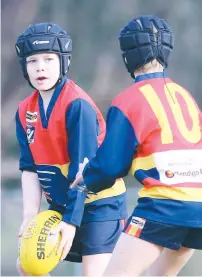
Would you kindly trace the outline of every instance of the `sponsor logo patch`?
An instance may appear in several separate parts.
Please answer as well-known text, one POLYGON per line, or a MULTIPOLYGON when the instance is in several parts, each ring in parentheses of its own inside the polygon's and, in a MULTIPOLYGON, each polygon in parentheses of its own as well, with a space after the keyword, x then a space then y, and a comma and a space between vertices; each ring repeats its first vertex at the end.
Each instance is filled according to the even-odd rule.
POLYGON ((126 233, 135 237, 140 237, 140 235, 145 225, 146 221, 147 220, 139 217, 135 217, 133 216, 130 223, 126 229, 125 232, 126 233))
POLYGON ((33 45, 44 44, 49 44, 50 41, 43 41, 35 40, 37 41, 32 42, 33 45))
POLYGON ((144 226, 146 221, 145 219, 138 217, 132 217, 131 223, 129 224, 133 224, 132 225, 137 227, 141 229, 143 229, 144 226))
POLYGON ((202 183, 202 150, 200 149, 195 150, 189 149, 187 150, 172 150, 156 153, 154 154, 154 158, 156 167, 159 174, 161 183, 168 185, 171 185, 187 183, 202 183))
POLYGON ((31 123, 32 122, 37 122, 37 112, 33 112, 27 111, 26 116, 26 121, 31 123))
POLYGON ((172 171, 168 170, 164 172, 166 173, 165 174, 167 178, 173 178, 174 177, 174 173, 172 171))

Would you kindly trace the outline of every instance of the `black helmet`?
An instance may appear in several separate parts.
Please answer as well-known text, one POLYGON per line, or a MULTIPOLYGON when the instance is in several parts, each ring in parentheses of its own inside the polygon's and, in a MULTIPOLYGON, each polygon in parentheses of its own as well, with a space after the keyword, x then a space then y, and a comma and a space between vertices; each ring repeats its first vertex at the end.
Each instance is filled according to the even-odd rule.
POLYGON ((40 23, 31 25, 19 36, 15 45, 16 50, 17 54, 20 59, 20 62, 25 79, 30 83, 29 78, 26 67, 26 57, 38 53, 46 52, 55 53, 59 54, 60 60, 60 76, 58 81, 60 81, 63 77, 68 71, 71 57, 72 47, 72 41, 69 35, 61 27, 56 24, 52 23, 40 23))
POLYGON ((134 79, 134 71, 152 60, 157 59, 159 63, 166 67, 167 67, 168 58, 173 48, 174 39, 173 34, 168 24, 164 20, 154 16, 141 16, 134 19, 125 26, 121 31, 119 36, 120 46, 121 50, 123 51, 122 55, 127 69, 134 79), (154 33, 154 26, 156 31, 154 33))

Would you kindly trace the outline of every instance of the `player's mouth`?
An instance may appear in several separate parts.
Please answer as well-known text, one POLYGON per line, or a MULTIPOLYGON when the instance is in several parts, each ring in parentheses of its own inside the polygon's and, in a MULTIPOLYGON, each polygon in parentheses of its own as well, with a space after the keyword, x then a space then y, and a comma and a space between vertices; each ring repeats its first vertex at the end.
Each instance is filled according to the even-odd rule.
POLYGON ((38 85, 43 85, 47 82, 45 81, 48 80, 48 78, 44 76, 39 76, 41 77, 36 78, 36 81, 38 85))
POLYGON ((47 77, 43 76, 39 77, 35 80, 39 81, 42 81, 48 79, 47 77))

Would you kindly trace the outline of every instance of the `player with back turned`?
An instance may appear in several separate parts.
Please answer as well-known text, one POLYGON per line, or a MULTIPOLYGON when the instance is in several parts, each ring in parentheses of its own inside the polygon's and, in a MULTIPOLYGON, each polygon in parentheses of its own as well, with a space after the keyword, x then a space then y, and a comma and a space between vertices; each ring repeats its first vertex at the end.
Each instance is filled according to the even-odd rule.
POLYGON ((105 273, 106 276, 138 276, 150 267, 149 274, 157 276, 176 275, 191 257, 195 249, 202 249, 202 127, 202 114, 196 102, 187 90, 169 78, 164 70, 167 65, 170 54, 173 48, 173 33, 165 20, 152 16, 140 16, 127 24, 120 32, 119 40, 124 62, 128 71, 134 79, 134 84, 128 88, 114 99, 107 118, 107 132, 103 143, 97 152, 95 157, 88 163, 83 165, 72 186, 81 191, 98 192, 111 186, 116 178, 125 176, 130 171, 135 178, 142 184, 139 194, 138 203, 127 222, 126 226, 119 239, 105 273))

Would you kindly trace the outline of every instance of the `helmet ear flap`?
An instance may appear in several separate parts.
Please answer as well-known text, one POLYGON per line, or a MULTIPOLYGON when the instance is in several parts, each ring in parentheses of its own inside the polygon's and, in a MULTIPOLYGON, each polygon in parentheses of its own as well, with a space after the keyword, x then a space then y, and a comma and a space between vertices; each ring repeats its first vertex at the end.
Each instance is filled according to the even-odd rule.
POLYGON ((69 70, 70 62, 71 64, 71 55, 69 54, 61 54, 61 70, 62 76, 66 75, 69 70))
POLYGON ((23 75, 26 80, 30 79, 29 78, 27 71, 26 64, 26 58, 20 58, 20 65, 23 72, 23 75))
POLYGON ((68 63, 68 68, 70 66, 71 60, 71 56, 69 56, 68 63))

